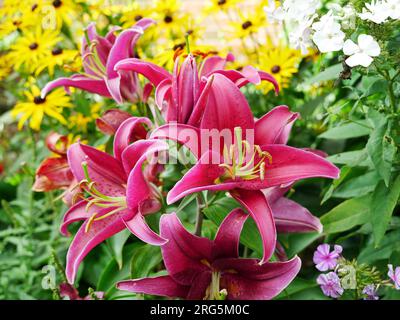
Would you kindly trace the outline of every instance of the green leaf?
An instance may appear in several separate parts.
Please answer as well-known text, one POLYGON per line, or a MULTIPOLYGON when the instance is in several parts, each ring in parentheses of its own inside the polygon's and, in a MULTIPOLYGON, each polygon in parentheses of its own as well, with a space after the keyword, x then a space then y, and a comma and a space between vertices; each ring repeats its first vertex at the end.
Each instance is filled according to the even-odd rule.
POLYGON ((115 284, 119 281, 124 280, 129 278, 131 269, 130 260, 135 251, 146 245, 143 243, 137 242, 125 246, 123 253, 123 260, 124 262, 121 269, 119 268, 117 263, 115 259, 112 259, 103 270, 99 278, 96 288, 98 291, 102 291, 106 292, 107 297, 118 290, 115 288, 115 284))
POLYGON ((359 198, 356 198, 347 200, 343 202, 321 217, 320 220, 324 227, 324 233, 329 234, 341 232, 349 230, 356 226, 361 225, 367 222, 369 218, 370 206, 370 195, 359 198))
POLYGON ((333 181, 329 188, 325 194, 321 202, 321 204, 325 203, 328 199, 330 199, 332 195, 336 188, 338 188, 341 183, 342 183, 349 173, 350 173, 351 169, 350 167, 344 166, 341 170, 339 179, 333 181))
POLYGON ((360 166, 363 167, 369 167, 373 165, 368 157, 368 154, 366 150, 366 149, 361 149, 363 150, 350 151, 337 154, 328 157, 327 160, 332 162, 336 164, 346 165, 350 167, 360 166))
POLYGON ((400 194, 400 174, 393 182, 389 187, 386 187, 383 181, 378 184, 374 192, 372 197, 371 208, 371 221, 373 228, 374 242, 376 247, 378 247, 382 240, 388 227, 395 207, 399 198, 400 194))
POLYGON ((321 236, 322 235, 316 232, 310 233, 300 233, 296 234, 296 233, 284 235, 279 236, 280 243, 284 246, 287 256, 290 258, 298 254, 321 236))
POLYGON ((351 179, 343 183, 337 188, 333 194, 333 197, 340 198, 351 198, 360 197, 366 195, 371 192, 373 192, 380 178, 379 174, 375 171, 373 171, 351 179))
POLYGON ((357 123, 353 123, 355 122, 345 124, 332 128, 318 136, 320 138, 335 140, 340 140, 344 139, 355 138, 365 136, 370 134, 372 130, 371 129, 366 121, 358 121, 357 123))
POLYGON ((108 243, 114 258, 117 262, 120 269, 122 268, 123 259, 123 255, 122 254, 123 248, 131 233, 128 229, 121 231, 112 237, 107 240, 107 244, 108 243))
POLYGON ((396 251, 400 251, 400 230, 396 230, 387 234, 382 241, 380 246, 377 249, 372 242, 366 247, 361 251, 357 259, 359 263, 373 263, 377 261, 382 260, 388 259, 391 257, 392 253, 396 251))
POLYGON ((149 245, 145 245, 135 251, 131 261, 131 277, 135 279, 149 276, 151 272, 157 265, 161 263, 162 259, 161 251, 160 247, 156 246, 149 245))
POLYGON ((341 63, 329 67, 327 68, 323 71, 317 74, 316 76, 312 77, 306 81, 305 81, 304 85, 309 85, 325 81, 328 81, 333 80, 338 78, 340 73, 343 69, 343 67, 341 63))
POLYGON ((374 124, 375 128, 372 132, 367 144, 366 148, 371 159, 376 169, 384 181, 386 186, 390 185, 389 184, 391 173, 392 163, 394 159, 397 149, 393 140, 390 136, 389 124, 385 116, 381 114, 374 110, 370 110, 368 114, 370 121, 374 124))

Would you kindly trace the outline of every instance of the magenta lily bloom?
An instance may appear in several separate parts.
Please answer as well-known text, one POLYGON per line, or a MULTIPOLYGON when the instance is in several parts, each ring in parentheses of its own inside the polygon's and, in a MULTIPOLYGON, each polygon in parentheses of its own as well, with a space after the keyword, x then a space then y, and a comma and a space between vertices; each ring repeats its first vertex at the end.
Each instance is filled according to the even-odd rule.
POLYGON ((262 190, 267 199, 272 211, 278 233, 292 233, 315 232, 322 233, 323 227, 319 219, 311 214, 309 210, 292 200, 285 198, 284 194, 292 187, 290 186, 284 188, 278 187, 274 187, 262 190))
MULTIPOLYGON (((300 179, 315 177, 337 178, 339 174, 339 169, 323 158, 315 153, 287 146, 286 145, 291 127, 298 114, 290 112, 286 106, 277 107, 260 119, 255 122, 245 97, 234 83, 221 74, 214 74, 212 85, 209 91, 208 101, 199 128, 187 125, 178 125, 171 131, 171 125, 162 126, 152 133, 152 137, 174 139, 186 145, 196 156, 200 155, 200 159, 170 191, 167 197, 167 202, 172 203, 192 193, 208 190, 213 191, 230 191, 231 195, 249 211, 256 223, 261 235, 264 251, 262 262, 268 261, 274 251, 276 240, 276 229, 273 214, 269 203, 261 190, 278 186, 287 186, 300 179), (202 136, 204 129, 213 130, 219 134, 227 130, 234 139, 227 142, 223 148, 218 144, 204 149, 202 144, 210 138, 202 136), (254 141, 249 142, 244 135, 249 132, 253 134, 254 141), (194 137, 188 138, 186 132, 190 132, 194 137)), ((219 135, 217 141, 221 141, 219 135)))
POLYGON ((152 63, 136 59, 128 59, 118 62, 115 67, 118 72, 125 71, 132 71, 143 75, 153 84, 156 89, 155 95, 157 104, 167 122, 174 122, 198 126, 208 100, 209 92, 213 82, 213 74, 221 74, 236 84, 239 88, 251 82, 257 84, 264 80, 270 81, 275 86, 276 92, 279 92, 279 88, 275 79, 270 75, 266 73, 255 69, 249 66, 244 68, 241 72, 234 70, 223 70, 227 61, 233 60, 233 55, 228 55, 226 59, 217 56, 207 57, 198 67, 195 57, 190 53, 180 66, 178 57, 175 61, 175 67, 172 75, 162 68, 152 63))
POLYGON ((117 73, 114 68, 118 61, 134 56, 134 47, 138 39, 149 26, 156 22, 151 19, 141 19, 132 27, 123 31, 117 36, 114 34, 118 27, 114 27, 104 38, 98 35, 94 24, 90 24, 87 29, 87 37, 83 37, 81 54, 83 62, 84 73, 75 74, 68 78, 59 78, 47 84, 42 91, 42 97, 45 97, 47 93, 57 87, 64 86, 67 90, 70 86, 77 88, 106 97, 112 97, 117 103, 121 103, 125 100, 133 102, 142 96, 138 82, 137 75, 131 72, 117 73))
POLYGON ((152 154, 168 149, 168 145, 164 142, 159 140, 142 140, 147 132, 142 125, 152 125, 147 118, 130 118, 124 122, 116 132, 114 140, 114 157, 89 146, 76 143, 68 149, 68 159, 71 170, 76 180, 89 196, 77 203, 65 214, 61 228, 63 234, 68 235, 67 227, 74 221, 85 220, 75 236, 70 246, 67 256, 66 276, 69 282, 73 283, 76 273, 81 261, 91 249, 106 239, 126 228, 143 241, 155 245, 162 245, 166 241, 151 230, 144 220, 144 216, 158 211, 160 207, 160 196, 145 178, 142 167, 152 154), (131 144, 132 139, 137 141, 131 144))
POLYGON ((260 265, 258 259, 239 259, 238 250, 240 235, 243 225, 248 216, 240 209, 236 209, 229 214, 221 224, 214 240, 198 237, 188 232, 182 225, 175 213, 162 216, 160 223, 160 232, 162 237, 169 240, 161 248, 165 266, 168 272, 167 276, 122 281, 117 284, 117 288, 137 293, 200 300, 198 299, 219 300, 225 299, 232 300, 244 300, 249 299, 258 300, 271 299, 277 295, 295 278, 301 267, 301 260, 297 256, 290 261, 267 263, 260 265))

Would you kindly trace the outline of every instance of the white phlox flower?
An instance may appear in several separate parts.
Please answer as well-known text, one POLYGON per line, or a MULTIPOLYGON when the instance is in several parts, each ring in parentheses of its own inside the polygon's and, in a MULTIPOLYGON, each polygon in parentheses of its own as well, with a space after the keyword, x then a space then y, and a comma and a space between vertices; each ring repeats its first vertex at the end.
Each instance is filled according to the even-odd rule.
POLYGON ((360 65, 364 67, 369 67, 373 61, 373 57, 379 56, 381 52, 379 45, 372 36, 364 34, 358 35, 358 44, 354 43, 353 41, 349 39, 345 42, 343 47, 343 51, 345 55, 349 56, 345 61, 348 66, 353 67, 360 65))

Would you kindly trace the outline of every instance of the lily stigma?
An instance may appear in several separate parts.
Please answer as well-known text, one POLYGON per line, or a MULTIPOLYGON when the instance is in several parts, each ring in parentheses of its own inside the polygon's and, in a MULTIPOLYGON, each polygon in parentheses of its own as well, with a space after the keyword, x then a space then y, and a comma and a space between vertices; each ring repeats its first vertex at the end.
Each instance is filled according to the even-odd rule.
POLYGON ((127 209, 127 204, 125 196, 120 197, 116 197, 108 196, 102 193, 96 188, 95 183, 90 177, 88 171, 88 167, 86 162, 82 162, 82 167, 86 178, 79 182, 78 187, 84 187, 85 191, 90 195, 90 198, 84 198, 82 199, 88 202, 85 209, 88 212, 91 206, 95 205, 101 208, 115 208, 115 209, 99 217, 97 212, 93 213, 91 217, 89 218, 85 228, 86 234, 94 221, 99 221, 109 217, 114 214, 127 209))
POLYGON ((259 179, 264 180, 267 161, 270 166, 272 163, 272 157, 270 153, 266 151, 262 151, 259 145, 255 145, 252 147, 248 141, 242 138, 242 128, 236 126, 234 129, 235 140, 236 144, 232 144, 229 148, 225 144, 223 152, 224 163, 218 166, 222 167, 226 169, 225 173, 219 178, 218 178, 216 182, 222 182, 226 180, 238 178, 245 180, 259 179))

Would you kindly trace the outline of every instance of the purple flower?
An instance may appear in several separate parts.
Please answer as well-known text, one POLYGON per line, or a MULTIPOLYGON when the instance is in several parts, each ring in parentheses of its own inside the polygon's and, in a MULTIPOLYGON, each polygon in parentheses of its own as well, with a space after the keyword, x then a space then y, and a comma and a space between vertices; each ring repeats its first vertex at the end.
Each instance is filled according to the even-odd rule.
POLYGON ((366 295, 367 296, 363 299, 366 300, 379 300, 379 298, 377 294, 377 289, 374 284, 370 284, 366 286, 365 287, 362 292, 362 293, 366 295))
POLYGON ((320 285, 324 295, 329 297, 336 298, 340 297, 343 294, 344 290, 341 286, 339 278, 335 272, 331 272, 327 274, 321 274, 317 279, 317 283, 320 285))
POLYGON ((389 269, 388 274, 389 278, 393 281, 397 290, 400 290, 400 267, 396 267, 394 271, 393 266, 394 265, 390 264, 389 263, 388 268, 389 269))
POLYGON ((315 263, 316 267, 319 271, 323 271, 332 270, 336 267, 337 263, 337 259, 339 258, 341 253, 343 249, 341 246, 337 245, 334 246, 334 250, 330 253, 330 245, 328 244, 320 244, 314 254, 313 259, 314 264, 315 263))

